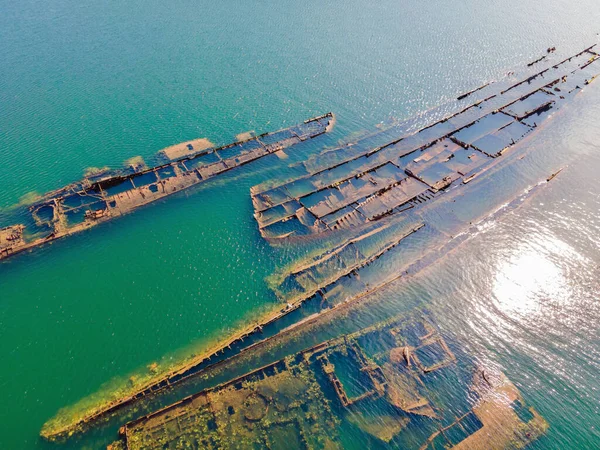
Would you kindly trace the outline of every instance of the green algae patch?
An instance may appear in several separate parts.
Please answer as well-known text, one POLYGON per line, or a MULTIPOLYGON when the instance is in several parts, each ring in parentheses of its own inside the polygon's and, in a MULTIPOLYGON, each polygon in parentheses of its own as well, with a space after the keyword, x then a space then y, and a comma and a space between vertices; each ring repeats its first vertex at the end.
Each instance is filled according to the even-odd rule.
POLYGON ((130 167, 137 171, 143 170, 147 168, 148 167, 144 160, 142 156, 134 156, 124 161, 124 166, 126 167, 130 167))
POLYGON ((20 206, 27 206, 32 204, 40 200, 42 195, 35 191, 32 191, 27 193, 20 197, 18 204, 20 206))
POLYGON ((127 424, 120 431, 127 441, 118 441, 110 447, 114 450, 122 448, 157 450, 165 448, 255 448, 284 449, 291 448, 332 449, 341 448, 336 431, 338 422, 331 409, 330 402, 324 395, 308 362, 291 358, 287 358, 224 384, 188 397, 153 414, 148 415, 127 424))
POLYGON ((101 168, 97 167, 89 167, 85 169, 83 174, 85 179, 86 178, 93 177, 102 175, 107 174, 110 172, 110 168, 107 166, 101 168))

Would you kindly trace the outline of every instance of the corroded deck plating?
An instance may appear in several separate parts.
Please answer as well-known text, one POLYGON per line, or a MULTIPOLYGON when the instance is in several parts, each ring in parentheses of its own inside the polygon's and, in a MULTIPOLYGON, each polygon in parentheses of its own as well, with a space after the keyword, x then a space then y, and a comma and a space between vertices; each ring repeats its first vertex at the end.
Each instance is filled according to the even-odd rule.
POLYGON ((489 83, 458 98, 466 98, 475 93, 487 93, 493 86, 503 90, 474 103, 461 111, 432 124, 413 134, 401 136, 383 145, 368 149, 363 146, 345 146, 335 151, 328 151, 323 164, 318 158, 305 164, 306 175, 275 187, 255 186, 251 192, 257 221, 262 235, 272 240, 358 227, 419 206, 444 192, 450 186, 458 182, 467 183, 494 164, 501 155, 537 130, 551 114, 563 105, 568 99, 600 74, 599 58, 591 47, 515 84, 489 83))
POLYGON ((206 149, 145 170, 113 173, 100 179, 88 178, 48 194, 40 201, 31 206, 30 213, 39 232, 29 239, 25 225, 20 224, 0 229, 0 260, 51 241, 73 234, 132 211, 142 206, 200 183, 215 176, 329 131, 335 122, 332 113, 307 120, 301 124, 274 132, 267 133, 215 149, 206 149))

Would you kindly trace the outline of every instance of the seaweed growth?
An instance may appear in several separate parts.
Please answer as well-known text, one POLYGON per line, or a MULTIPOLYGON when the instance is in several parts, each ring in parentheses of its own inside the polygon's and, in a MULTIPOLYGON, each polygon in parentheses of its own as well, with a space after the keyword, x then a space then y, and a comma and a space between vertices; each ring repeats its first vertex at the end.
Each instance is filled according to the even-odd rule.
POLYGON ((122 442, 113 444, 112 448, 145 449, 173 449, 182 448, 205 449, 230 448, 299 448, 332 449, 339 448, 338 439, 334 431, 337 421, 307 362, 288 358, 217 387, 191 396, 162 410, 129 423, 121 428, 122 442))

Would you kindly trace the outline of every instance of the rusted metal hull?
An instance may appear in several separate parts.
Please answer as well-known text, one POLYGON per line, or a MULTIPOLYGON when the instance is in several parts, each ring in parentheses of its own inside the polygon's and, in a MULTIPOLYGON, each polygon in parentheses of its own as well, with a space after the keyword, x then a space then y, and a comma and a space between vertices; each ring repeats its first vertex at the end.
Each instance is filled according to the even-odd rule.
MULTIPOLYGON (((421 234, 430 228, 418 223, 407 233, 399 233, 370 254, 354 254, 356 244, 377 226, 396 219, 408 208, 416 208, 444 193, 449 185, 467 183, 497 161, 504 152, 539 126, 534 120, 543 121, 549 112, 591 80, 600 68, 593 64, 599 56, 587 49, 579 54, 508 87, 498 94, 490 95, 455 114, 431 125, 417 133, 396 139, 391 143, 371 149, 349 146, 339 150, 342 160, 331 166, 329 158, 307 162, 310 172, 307 176, 274 188, 251 190, 262 235, 273 240, 290 235, 290 231, 272 230, 271 225, 297 220, 307 233, 316 235, 338 229, 354 229, 354 237, 336 249, 328 249, 312 262, 298 267, 287 275, 300 278, 317 271, 323 275, 316 282, 303 286, 303 292, 290 298, 281 298, 288 304, 262 320, 231 336, 223 343, 188 361, 176 370, 150 382, 132 394, 104 405, 70 426, 43 434, 51 438, 68 433, 122 407, 182 381, 242 351, 246 351, 274 336, 263 335, 263 329, 299 308, 309 298, 321 296, 326 289, 337 302, 319 313, 319 317, 344 307, 385 286, 407 273, 417 270, 436 255, 435 249, 404 269, 373 285, 357 286, 361 289, 351 295, 336 288, 339 279, 350 280, 359 278, 356 273, 413 233, 421 234), (341 260, 346 268, 333 275, 335 267, 341 260), (318 199, 306 200, 313 195, 323 195, 318 199), (330 199, 335 196, 337 204, 330 199)), ((310 316, 290 326, 298 328, 315 318, 310 316)), ((473 91, 480 96, 492 84, 473 91)), ((461 239, 455 239, 451 245, 458 245, 461 239)))

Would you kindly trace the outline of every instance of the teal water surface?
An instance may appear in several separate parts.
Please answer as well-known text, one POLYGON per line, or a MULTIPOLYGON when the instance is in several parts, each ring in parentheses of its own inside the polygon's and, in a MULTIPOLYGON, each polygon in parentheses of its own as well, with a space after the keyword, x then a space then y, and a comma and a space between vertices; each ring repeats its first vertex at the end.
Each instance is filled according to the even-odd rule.
MULTIPOLYGON (((112 223, 0 264, 0 401, 0 449, 54 448, 37 437, 42 424, 60 408, 98 390, 105 381, 126 376, 155 361, 162 363, 198 350, 276 303, 263 279, 290 258, 293 249, 272 249, 260 237, 253 217, 248 188, 271 177, 286 175, 286 166, 355 131, 369 128, 391 116, 403 118, 433 107, 541 56, 551 45, 576 51, 597 41, 600 7, 595 0, 535 2, 531 0, 443 2, 282 2, 121 2, 25 1, 16 3, 0 0, 0 226, 10 219, 10 207, 32 192, 43 192, 79 179, 86 167, 117 167, 136 154, 149 160, 162 147, 201 136, 225 144, 239 132, 274 130, 331 110, 339 117, 334 134, 288 150, 289 160, 269 157, 190 192, 153 205, 112 223)), ((593 107, 600 97, 595 85, 567 112, 582 121, 564 120, 561 134, 547 136, 538 153, 550 152, 553 164, 567 157, 571 164, 560 191, 554 191, 457 250, 459 264, 432 266, 424 278, 389 295, 408 305, 427 298, 442 327, 471 343, 471 350, 501 366, 549 422, 552 430, 538 448, 598 448, 597 331, 598 206, 593 177, 599 167, 597 135, 579 138, 594 125, 593 107), (523 267, 539 268, 523 280, 523 267)), ((88 440, 67 442, 63 448, 100 448, 116 436, 114 429, 88 440)), ((383 298, 382 316, 395 309, 394 300, 383 298)))

